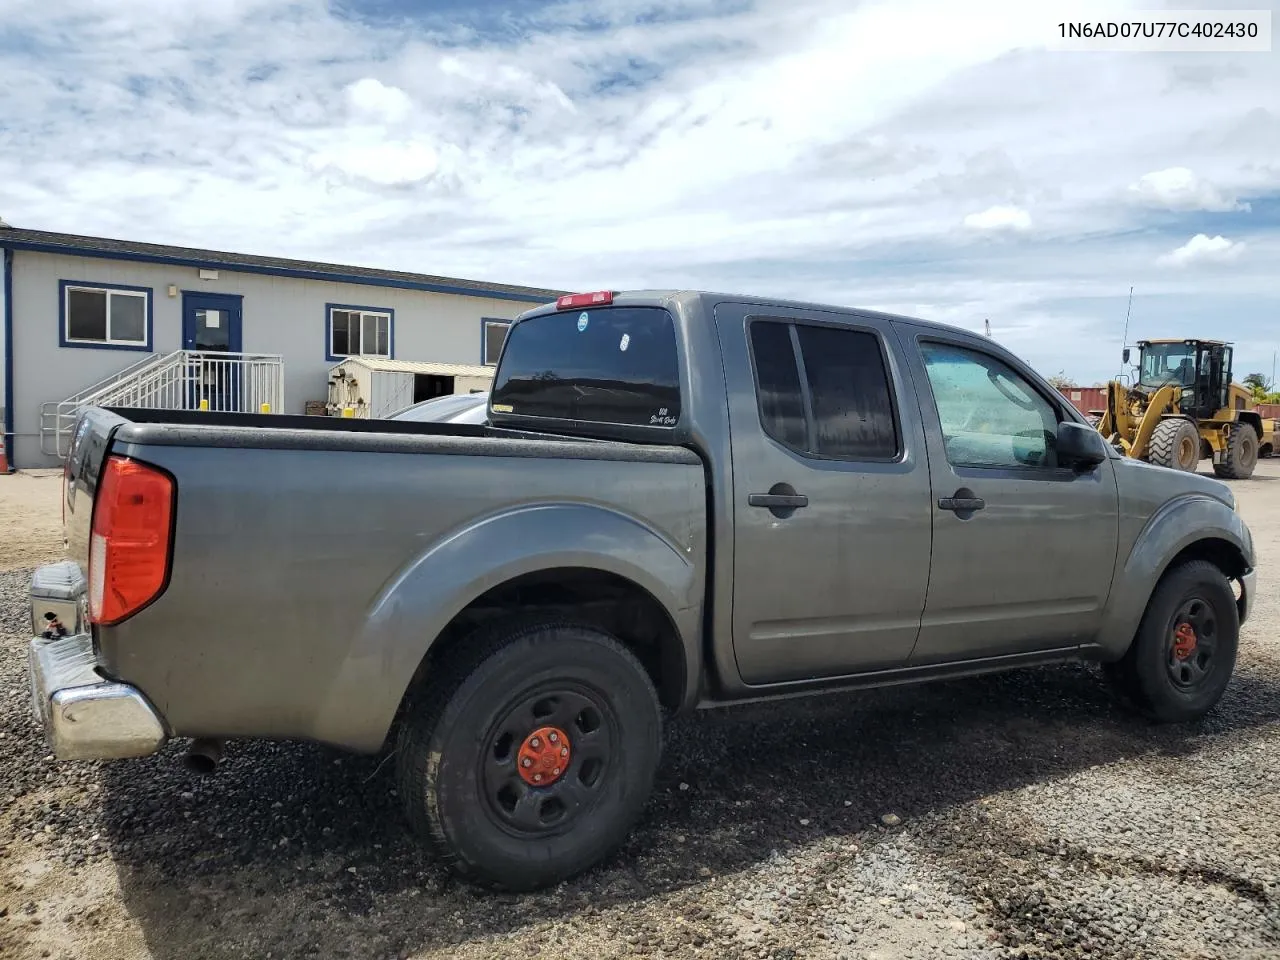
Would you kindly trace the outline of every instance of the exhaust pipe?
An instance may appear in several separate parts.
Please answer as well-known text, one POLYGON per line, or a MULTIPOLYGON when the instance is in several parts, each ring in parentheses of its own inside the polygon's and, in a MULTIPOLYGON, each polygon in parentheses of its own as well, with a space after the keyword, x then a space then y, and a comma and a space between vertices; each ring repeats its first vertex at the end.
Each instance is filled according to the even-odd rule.
POLYGON ((198 738, 192 741, 184 758, 184 764, 189 771, 202 775, 212 774, 223 758, 223 741, 218 739, 198 738))

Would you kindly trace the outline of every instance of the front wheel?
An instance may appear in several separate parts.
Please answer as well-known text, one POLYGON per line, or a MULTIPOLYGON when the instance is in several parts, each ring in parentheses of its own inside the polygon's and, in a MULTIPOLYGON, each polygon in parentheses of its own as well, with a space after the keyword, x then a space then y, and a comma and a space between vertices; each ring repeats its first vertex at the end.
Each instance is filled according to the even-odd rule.
POLYGON ((1191 421, 1181 418, 1171 418, 1160 421, 1156 426, 1148 443, 1148 458, 1151 463, 1187 472, 1196 472, 1200 458, 1201 442, 1198 428, 1191 421))
POLYGON ((400 733, 397 755, 400 795, 412 826, 454 872, 486 885, 524 892, 558 883, 598 863, 624 840, 650 795, 661 751, 661 708, 652 681, 636 657, 616 639, 597 629, 569 623, 543 622, 486 627, 466 641, 460 657, 449 658, 411 701, 400 733))
POLYGON ((1103 666, 1107 678, 1143 712, 1161 722, 1180 722, 1198 719, 1215 706, 1223 694, 1235 667, 1239 630, 1238 607, 1228 579, 1214 564, 1199 560, 1183 563, 1166 573, 1154 591, 1134 639, 1123 660, 1103 666))

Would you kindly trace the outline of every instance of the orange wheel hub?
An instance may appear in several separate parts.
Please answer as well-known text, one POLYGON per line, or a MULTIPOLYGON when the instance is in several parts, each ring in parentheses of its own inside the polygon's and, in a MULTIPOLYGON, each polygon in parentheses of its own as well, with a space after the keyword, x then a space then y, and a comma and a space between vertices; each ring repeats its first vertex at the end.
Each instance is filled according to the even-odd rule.
POLYGON ((530 786, 547 786, 554 783, 563 776, 571 760, 572 748, 569 739, 563 731, 556 727, 547 726, 536 729, 522 742, 517 755, 517 765, 521 778, 530 786))
POLYGON ((1174 632, 1173 652, 1176 658, 1181 661, 1188 659, 1195 650, 1197 643, 1197 636, 1193 627, 1188 623, 1181 623, 1174 632))

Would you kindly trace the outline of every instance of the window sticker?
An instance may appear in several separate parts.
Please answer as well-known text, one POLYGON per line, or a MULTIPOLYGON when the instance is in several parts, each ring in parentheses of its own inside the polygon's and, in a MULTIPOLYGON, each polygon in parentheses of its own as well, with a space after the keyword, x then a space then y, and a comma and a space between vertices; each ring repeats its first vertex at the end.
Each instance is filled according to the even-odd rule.
POLYGON ((577 328, 580 333, 586 330, 589 322, 588 313, 584 311, 580 315, 577 322, 577 328))
POLYGON ((619 348, 620 351, 625 352, 628 348, 630 342, 630 338, 629 334, 624 333, 620 341, 619 348))

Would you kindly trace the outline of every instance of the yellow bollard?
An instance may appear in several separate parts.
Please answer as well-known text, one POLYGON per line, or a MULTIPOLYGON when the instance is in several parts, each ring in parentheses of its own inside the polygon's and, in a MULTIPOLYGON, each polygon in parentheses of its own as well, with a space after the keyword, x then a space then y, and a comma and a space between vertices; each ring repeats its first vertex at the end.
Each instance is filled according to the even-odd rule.
POLYGON ((202 398, 199 402, 199 409, 202 411, 207 411, 209 408, 209 403, 207 398, 202 398))
POLYGON ((341 416, 345 418, 354 418, 354 409, 349 407, 343 408, 341 416))
POLYGON ((260 404, 260 413, 264 414, 268 414, 271 412, 270 405, 267 401, 260 404))

